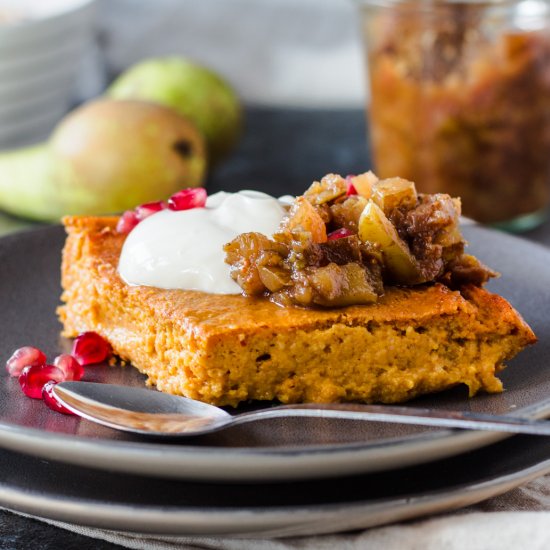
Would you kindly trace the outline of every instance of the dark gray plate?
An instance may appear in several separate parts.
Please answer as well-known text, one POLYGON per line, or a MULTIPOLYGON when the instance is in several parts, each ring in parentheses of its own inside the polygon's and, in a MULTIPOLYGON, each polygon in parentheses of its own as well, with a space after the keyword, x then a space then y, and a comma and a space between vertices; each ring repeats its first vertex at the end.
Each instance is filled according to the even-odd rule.
POLYGON ((275 537, 320 534, 365 528, 466 506, 502 493, 550 471, 550 439, 517 435, 505 441, 456 457, 393 471, 312 481, 295 481, 291 483, 217 484, 163 479, 102 471, 41 459, 0 449, 0 505, 49 519, 109 529, 166 535, 213 535, 243 537, 275 537))
MULTIPOLYGON (((450 456, 494 442, 503 436, 491 433, 442 430, 384 424, 315 419, 272 421, 234 428, 221 433, 173 443, 144 440, 52 412, 40 401, 27 399, 21 394, 17 381, 4 374, 0 380, 0 445, 13 450, 90 467, 172 478, 230 481, 300 479, 386 470, 450 456)), ((502 375, 507 391, 499 395, 482 395, 470 400, 462 389, 415 401, 418 405, 501 414, 515 412, 541 417, 550 414, 550 378, 547 368, 550 346, 549 299, 550 251, 513 237, 477 227, 468 227, 466 231, 474 253, 505 275, 490 287, 508 298, 524 315, 540 338, 539 343, 519 356, 502 375)), ((64 238, 61 228, 54 226, 0 239, 1 290, 0 303, 2 319, 0 358, 7 358, 15 347, 31 344, 39 346, 52 356, 70 347, 70 343, 59 337, 60 326, 55 315, 59 294, 59 274, 60 252, 64 238)), ((142 386, 143 378, 131 367, 88 367, 85 375, 88 380, 142 386)))

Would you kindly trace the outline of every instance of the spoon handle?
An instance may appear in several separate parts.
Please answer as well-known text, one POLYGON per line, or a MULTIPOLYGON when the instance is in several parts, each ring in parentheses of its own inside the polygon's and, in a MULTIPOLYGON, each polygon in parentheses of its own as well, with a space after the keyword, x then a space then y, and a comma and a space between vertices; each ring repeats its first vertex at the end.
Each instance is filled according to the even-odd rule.
POLYGON ((233 418, 236 423, 241 423, 264 419, 290 417, 302 417, 331 418, 372 421, 430 426, 444 428, 457 428, 495 431, 536 435, 550 435, 550 422, 512 416, 483 414, 457 411, 439 410, 400 406, 347 404, 302 404, 298 405, 285 405, 241 414, 233 418))

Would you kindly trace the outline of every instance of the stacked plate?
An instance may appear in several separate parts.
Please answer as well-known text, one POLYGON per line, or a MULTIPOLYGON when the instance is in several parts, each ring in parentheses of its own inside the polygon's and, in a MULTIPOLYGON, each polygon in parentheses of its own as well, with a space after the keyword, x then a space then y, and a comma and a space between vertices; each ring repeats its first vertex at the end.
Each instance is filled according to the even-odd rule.
MULTIPOLYGON (((111 529, 167 535, 220 535, 264 537, 319 534, 364 528, 465 506, 496 495, 550 471, 550 438, 518 435, 499 442, 503 435, 330 419, 275 419, 234 427, 217 433, 180 441, 145 439, 50 411, 40 400, 27 399, 21 392, 17 381, 0 368, 0 506, 46 518, 111 529)), ((521 353, 502 374, 506 392, 469 398, 463 388, 416 400, 415 405, 453 410, 541 417, 550 417, 550 381, 548 365, 550 354, 550 329, 548 321, 550 254, 549 249, 474 225, 464 228, 465 237, 473 244, 469 250, 505 275, 489 286, 510 300, 525 316, 539 338, 539 344, 521 353)), ((31 344, 39 347, 50 357, 70 348, 70 342, 59 337, 60 325, 54 313, 60 297, 59 268, 65 235, 61 227, 47 227, 0 238, 1 291, 0 296, 0 358, 7 358, 15 348, 31 344)), ((145 379, 132 367, 99 365, 86 369, 86 380, 143 387, 145 379)))
POLYGON ((92 34, 94 0, 0 0, 0 148, 10 147, 45 137, 64 114, 69 106, 75 86, 75 82, 84 51, 91 42, 92 34))

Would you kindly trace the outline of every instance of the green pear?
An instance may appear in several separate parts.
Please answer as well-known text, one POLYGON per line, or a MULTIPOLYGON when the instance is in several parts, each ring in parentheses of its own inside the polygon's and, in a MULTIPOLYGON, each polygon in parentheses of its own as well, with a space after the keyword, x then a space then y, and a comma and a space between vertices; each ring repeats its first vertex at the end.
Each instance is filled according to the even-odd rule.
POLYGON ((242 121, 242 113, 239 101, 234 91, 220 76, 205 68, 178 57, 169 57, 146 60, 135 65, 120 75, 111 85, 106 92, 109 97, 117 99, 136 99, 156 102, 174 109, 194 123, 206 139, 209 161, 214 164, 226 156, 235 145, 241 133, 242 121))
POLYGON ((85 214, 94 215, 119 212, 134 207, 138 204, 164 199, 183 187, 197 186, 202 183, 206 166, 205 142, 195 126, 172 109, 157 104, 140 101, 119 101, 104 99, 89 103, 75 110, 63 119, 46 143, 27 148, 0 153, 0 208, 12 214, 43 221, 55 221, 68 214, 85 214))

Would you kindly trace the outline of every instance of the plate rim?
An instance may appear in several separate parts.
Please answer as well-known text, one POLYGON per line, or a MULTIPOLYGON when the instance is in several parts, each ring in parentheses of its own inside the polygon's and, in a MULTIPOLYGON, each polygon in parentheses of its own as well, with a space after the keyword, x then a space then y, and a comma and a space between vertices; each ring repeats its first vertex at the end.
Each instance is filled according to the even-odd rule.
POLYGON ((366 446, 359 443, 339 446, 327 446, 321 449, 285 452, 270 448, 263 449, 249 448, 231 448, 209 447, 174 446, 127 441, 92 439, 0 423, 0 445, 4 448, 48 459, 104 470, 113 470, 123 473, 143 474, 165 478, 215 482, 304 480, 335 476, 336 471, 344 470, 346 475, 375 472, 430 462, 479 448, 504 439, 511 436, 500 432, 449 430, 439 430, 411 436, 410 440, 405 441, 400 439, 382 441, 376 446, 366 446), (440 433, 449 433, 448 437, 441 437, 440 433))
POLYGON ((59 527, 70 528, 74 524, 103 529, 114 529, 132 533, 171 536, 187 536, 276 537, 319 535, 373 527, 467 506, 498 495, 550 472, 550 458, 523 468, 519 468, 503 475, 491 477, 422 493, 365 501, 265 507, 222 509, 214 507, 184 506, 169 509, 160 506, 152 507, 130 503, 114 504, 96 499, 77 499, 51 494, 30 493, 0 484, 0 505, 18 513, 35 515, 59 527))

